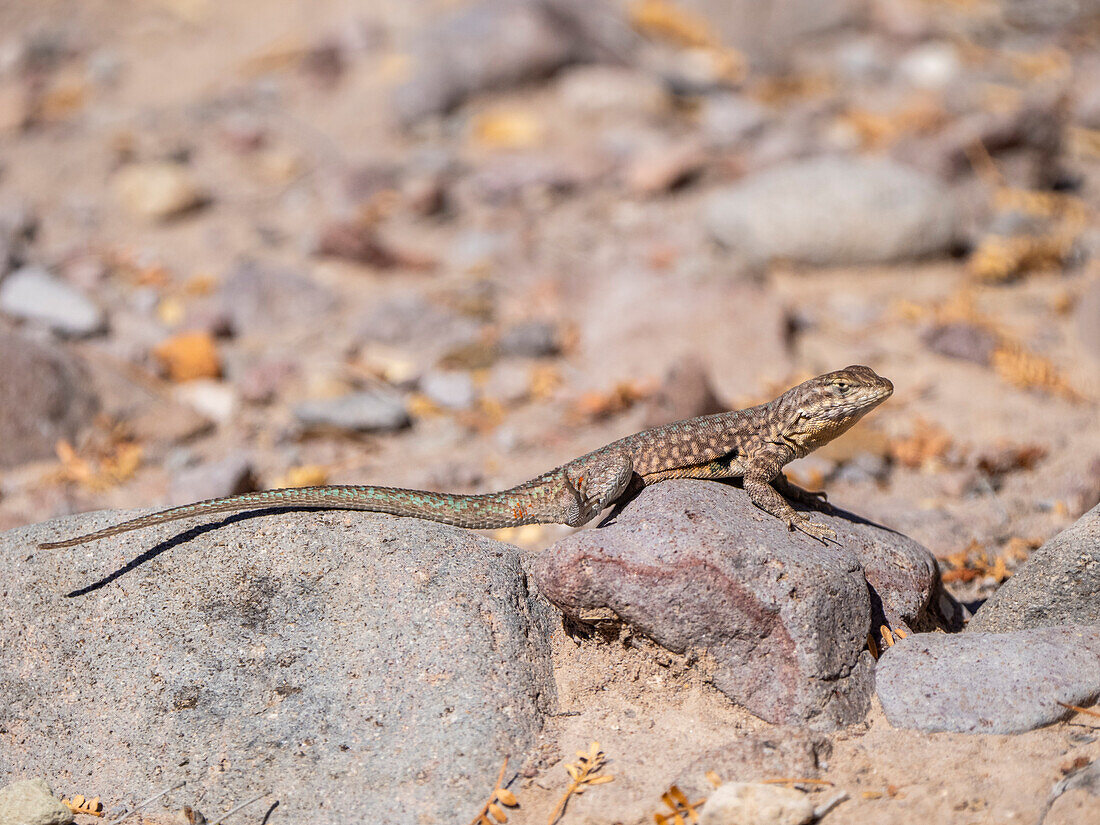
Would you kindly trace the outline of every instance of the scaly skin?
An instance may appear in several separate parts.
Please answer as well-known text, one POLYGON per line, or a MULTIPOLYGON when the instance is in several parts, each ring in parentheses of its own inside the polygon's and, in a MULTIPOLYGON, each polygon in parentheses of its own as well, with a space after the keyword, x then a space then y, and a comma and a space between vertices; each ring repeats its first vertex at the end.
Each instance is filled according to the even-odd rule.
POLYGON ((824 494, 804 491, 785 479, 781 467, 838 437, 892 394, 893 385, 866 366, 852 366, 805 381, 768 403, 743 410, 690 419, 630 435, 507 491, 474 495, 451 494, 373 486, 343 485, 280 489, 237 495, 169 509, 95 532, 39 545, 43 549, 64 548, 163 523, 191 517, 281 507, 309 507, 380 512, 425 519, 468 528, 497 528, 536 523, 583 525, 627 494, 669 478, 717 479, 743 477, 745 490, 756 506, 820 541, 835 540, 835 532, 793 508, 787 499, 806 502, 824 499, 824 494))

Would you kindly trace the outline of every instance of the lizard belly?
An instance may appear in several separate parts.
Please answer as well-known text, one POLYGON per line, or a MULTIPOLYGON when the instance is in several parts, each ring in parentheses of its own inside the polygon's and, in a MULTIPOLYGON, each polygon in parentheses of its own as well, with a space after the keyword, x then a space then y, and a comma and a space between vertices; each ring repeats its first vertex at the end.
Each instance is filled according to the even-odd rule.
POLYGON ((646 485, 669 479, 683 478, 715 479, 740 477, 744 475, 745 469, 742 459, 735 453, 730 453, 717 459, 699 464, 663 469, 641 474, 646 485))

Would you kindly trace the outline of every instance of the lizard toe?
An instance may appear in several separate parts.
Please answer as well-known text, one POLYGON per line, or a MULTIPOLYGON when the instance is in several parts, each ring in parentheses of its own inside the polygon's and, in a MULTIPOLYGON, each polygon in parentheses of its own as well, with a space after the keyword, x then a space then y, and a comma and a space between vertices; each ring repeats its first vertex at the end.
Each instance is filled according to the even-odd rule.
POLYGON ((825 544, 830 541, 837 542, 837 534, 833 529, 824 524, 806 519, 797 523, 796 527, 801 531, 825 544))

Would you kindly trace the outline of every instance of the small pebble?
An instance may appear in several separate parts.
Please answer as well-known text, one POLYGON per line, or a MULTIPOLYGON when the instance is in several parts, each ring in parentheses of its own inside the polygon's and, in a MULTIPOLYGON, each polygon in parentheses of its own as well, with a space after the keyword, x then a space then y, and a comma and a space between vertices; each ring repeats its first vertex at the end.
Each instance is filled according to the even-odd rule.
POLYGON ((235 451, 219 460, 181 470, 172 480, 170 498, 173 505, 182 504, 257 490, 253 465, 249 456, 243 452, 235 451))
POLYGON ((469 409, 476 401, 476 390, 469 372, 433 370, 426 373, 420 380, 420 389, 432 401, 442 407, 455 410, 469 409))
POLYGON ((205 201, 205 197, 184 165, 172 162, 154 162, 126 166, 115 175, 114 187, 118 198, 127 209, 139 217, 157 221, 161 221, 176 217, 199 206, 205 201))
POLYGON ((63 335, 77 337, 89 336, 103 331, 107 325, 105 315, 92 301, 74 287, 37 266, 27 266, 13 273, 0 284, 0 310, 7 314, 20 319, 43 322, 56 332, 63 335))
POLYGON ((708 798, 699 821, 701 825, 805 825, 814 819, 814 805, 807 793, 779 785, 756 783, 730 782, 720 786, 708 798))
POLYGON ((546 321, 530 321, 507 328, 501 335, 498 344, 501 355, 536 358, 552 356, 560 353, 560 342, 556 325, 546 321))
POLYGON ((0 789, 0 822, 4 825, 65 825, 74 821, 73 814, 55 795, 45 780, 40 778, 16 781, 0 789))
POLYGON ((357 432, 398 430, 411 423, 403 399, 397 394, 385 389, 371 389, 331 399, 321 399, 302 402, 295 407, 294 413, 299 422, 306 427, 330 427, 357 432))
POLYGON ((188 405, 204 416, 220 424, 230 421, 237 412, 238 398, 235 389, 226 383, 209 379, 199 379, 175 386, 174 395, 177 400, 188 405))

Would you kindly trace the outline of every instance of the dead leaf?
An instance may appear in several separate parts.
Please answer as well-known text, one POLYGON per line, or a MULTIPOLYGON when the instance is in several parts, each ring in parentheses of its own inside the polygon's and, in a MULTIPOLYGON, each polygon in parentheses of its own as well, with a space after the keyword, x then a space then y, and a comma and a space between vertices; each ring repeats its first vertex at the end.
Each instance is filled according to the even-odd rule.
POLYGON ((204 331, 182 333, 167 339, 156 346, 152 354, 172 382, 182 382, 205 378, 215 379, 221 377, 221 362, 216 343, 211 335, 204 331))

